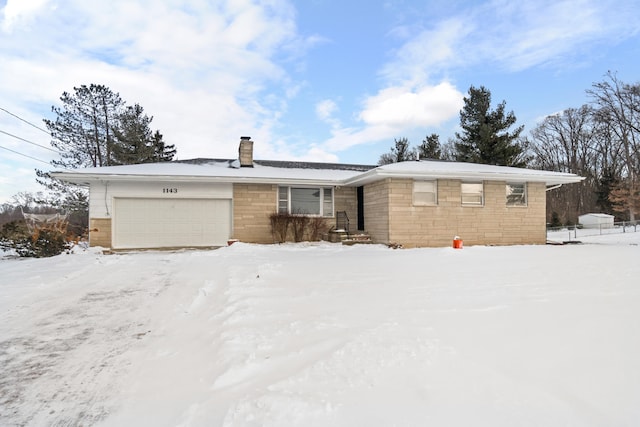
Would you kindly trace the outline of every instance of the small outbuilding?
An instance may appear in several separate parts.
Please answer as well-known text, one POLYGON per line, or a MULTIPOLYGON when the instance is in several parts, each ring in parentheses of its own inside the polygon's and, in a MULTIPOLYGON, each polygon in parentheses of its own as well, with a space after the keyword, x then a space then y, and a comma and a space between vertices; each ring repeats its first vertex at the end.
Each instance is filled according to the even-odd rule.
POLYGON ((614 216, 612 215, 601 213, 587 213, 579 216, 579 224, 583 226, 583 228, 594 228, 598 229, 609 228, 613 228, 614 224, 614 216))

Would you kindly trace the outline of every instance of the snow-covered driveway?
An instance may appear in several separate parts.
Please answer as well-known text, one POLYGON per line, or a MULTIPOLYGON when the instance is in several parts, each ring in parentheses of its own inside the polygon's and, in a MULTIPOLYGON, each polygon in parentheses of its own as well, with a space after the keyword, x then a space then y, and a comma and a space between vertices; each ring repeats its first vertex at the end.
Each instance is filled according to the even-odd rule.
POLYGON ((640 249, 636 235, 591 239, 592 245, 489 247, 393 250, 380 246, 345 247, 332 244, 264 246, 239 244, 213 251, 151 252, 105 255, 93 250, 48 259, 0 260, 0 425, 219 426, 485 425, 489 426, 538 425, 624 426, 640 424, 640 249))
POLYGON ((111 409, 107 398, 116 394, 125 384, 131 360, 125 353, 138 347, 149 332, 150 313, 162 294, 173 283, 171 279, 175 266, 171 258, 154 255, 154 261, 142 268, 137 268, 137 257, 107 257, 93 254, 58 257, 46 260, 22 260, 0 261, 2 270, 1 286, 0 361, 2 368, 0 383, 1 424, 34 425, 90 425, 103 418, 111 409))

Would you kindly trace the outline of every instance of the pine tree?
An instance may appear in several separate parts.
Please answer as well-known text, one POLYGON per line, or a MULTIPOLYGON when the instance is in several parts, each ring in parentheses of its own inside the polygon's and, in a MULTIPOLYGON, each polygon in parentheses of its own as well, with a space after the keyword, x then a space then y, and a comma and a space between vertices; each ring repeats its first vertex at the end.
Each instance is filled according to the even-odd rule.
POLYGON ((119 118, 118 128, 114 130, 117 142, 113 151, 114 163, 122 165, 127 164, 135 164, 155 162, 171 161, 176 153, 175 146, 171 145, 165 145, 162 134, 158 131, 152 132, 150 126, 153 118, 144 114, 144 109, 138 104, 126 108, 119 118))
POLYGON ((52 110, 57 116, 55 120, 43 119, 52 137, 51 145, 60 152, 61 159, 52 161, 52 165, 68 168, 109 166, 113 164, 112 152, 115 141, 113 131, 117 124, 121 113, 124 107, 124 102, 117 93, 112 92, 107 86, 91 84, 90 86, 83 85, 79 87, 74 87, 74 93, 64 92, 60 99, 63 104, 62 108, 53 106, 52 110))
POLYGON ((436 133, 426 136, 421 145, 417 147, 417 153, 419 159, 442 159, 442 150, 438 135, 436 133))
POLYGON ((596 192, 597 198, 596 203, 602 212, 610 214, 613 214, 614 210, 610 198, 611 193, 613 189, 619 186, 619 181, 612 168, 605 168, 602 173, 602 177, 598 180, 598 186, 596 192))
MULTIPOLYGON (((60 159, 51 161, 52 166, 68 169, 84 167, 112 166, 112 153, 115 141, 113 132, 118 120, 118 116, 124 107, 124 103, 117 92, 115 93, 105 86, 92 84, 87 86, 74 87, 74 93, 64 92, 61 97, 62 107, 53 106, 52 111, 57 115, 55 120, 44 119, 45 124, 52 137, 51 145, 60 152, 60 159)), ((48 172, 36 169, 37 181, 51 192, 56 203, 63 207, 68 204, 75 204, 79 200, 86 200, 86 190, 52 179, 48 172)), ((85 210, 89 207, 85 204, 80 208, 85 210)))
POLYGON ((378 164, 383 165, 400 162, 411 160, 415 160, 415 155, 413 151, 409 148, 409 142, 407 138, 403 138, 399 139, 394 139, 394 146, 391 147, 391 151, 380 156, 378 164))
POLYGON ((137 103, 133 106, 128 106, 119 116, 118 127, 113 131, 117 141, 113 151, 113 164, 120 165, 146 163, 153 161, 154 152, 154 148, 152 144, 152 132, 149 126, 153 118, 144 114, 144 109, 137 103))
MULTIPOLYGON (((146 115, 139 104, 127 107, 119 94, 102 85, 91 84, 74 87, 73 93, 64 92, 61 97, 62 107, 51 107, 56 116, 55 120, 44 119, 44 121, 52 137, 51 145, 60 152, 60 158, 51 162, 57 168, 71 169, 86 167, 98 167, 172 160, 176 153, 174 145, 165 145, 159 132, 152 133, 150 126, 152 118, 146 115)), ((37 181, 52 192, 54 202, 72 211, 77 209, 86 210, 88 206, 87 194, 85 189, 63 183, 51 178, 46 171, 36 170, 37 181)))
POLYGON ((491 110, 491 94, 489 90, 482 86, 478 88, 471 86, 469 90, 469 96, 464 98, 464 106, 460 113, 460 123, 463 133, 456 133, 455 156, 458 161, 507 166, 525 166, 527 160, 524 158, 525 150, 521 143, 516 142, 525 126, 519 126, 509 133, 509 128, 515 124, 516 118, 513 112, 505 113, 506 102, 502 101, 495 110, 491 110))
POLYGON ((172 161, 176 155, 177 151, 175 145, 171 144, 167 145, 163 140, 163 136, 157 129, 152 138, 152 144, 154 153, 153 158, 153 162, 163 162, 172 161))

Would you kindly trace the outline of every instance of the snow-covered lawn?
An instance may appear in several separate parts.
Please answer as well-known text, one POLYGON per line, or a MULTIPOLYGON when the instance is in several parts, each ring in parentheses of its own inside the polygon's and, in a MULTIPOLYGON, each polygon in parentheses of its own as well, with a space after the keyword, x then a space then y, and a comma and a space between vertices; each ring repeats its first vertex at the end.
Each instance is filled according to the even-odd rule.
POLYGON ((214 251, 147 252, 105 255, 93 249, 47 259, 0 259, 0 425, 213 426, 637 426, 640 420, 640 232, 587 238, 584 245, 483 247, 395 250, 373 245, 348 247, 334 244, 264 246, 239 243, 214 251))

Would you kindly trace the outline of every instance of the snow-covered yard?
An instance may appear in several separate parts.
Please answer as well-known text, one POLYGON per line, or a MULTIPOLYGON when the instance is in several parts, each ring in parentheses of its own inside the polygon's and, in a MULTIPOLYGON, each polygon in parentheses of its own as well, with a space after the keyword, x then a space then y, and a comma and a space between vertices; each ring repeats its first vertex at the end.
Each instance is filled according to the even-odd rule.
POLYGON ((640 423, 640 233, 589 237, 583 245, 445 248, 396 250, 374 245, 349 247, 332 244, 262 246, 239 243, 214 251, 148 252, 105 255, 93 249, 47 259, 2 259, 0 265, 0 425, 203 426, 630 426, 640 423))

